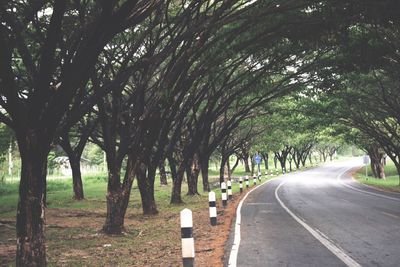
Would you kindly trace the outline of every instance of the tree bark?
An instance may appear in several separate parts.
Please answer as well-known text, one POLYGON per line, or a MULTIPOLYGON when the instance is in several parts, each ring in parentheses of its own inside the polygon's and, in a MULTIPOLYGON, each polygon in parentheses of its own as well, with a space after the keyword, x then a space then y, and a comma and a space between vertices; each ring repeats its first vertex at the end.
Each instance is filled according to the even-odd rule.
POLYGON ((82 182, 81 171, 80 166, 81 168, 80 161, 80 157, 75 157, 71 156, 73 157, 69 157, 70 164, 72 171, 73 187, 74 195, 74 199, 77 200, 83 200, 84 198, 83 184, 82 182))
POLYGON ((220 171, 219 169, 220 174, 220 178, 219 179, 220 183, 224 182, 225 180, 225 172, 226 164, 227 160, 226 157, 222 156, 220 166, 220 171))
POLYGON ((249 164, 248 159, 249 156, 247 154, 247 156, 243 158, 245 168, 245 172, 248 173, 252 172, 251 171, 249 164))
POLYGON ((21 176, 19 190, 19 199, 17 209, 17 220, 16 225, 17 239, 16 266, 46 266, 45 227, 45 201, 47 165, 47 158, 50 148, 50 143, 46 140, 52 140, 43 136, 35 130, 28 130, 24 135, 17 138, 21 157, 21 176))
POLYGON ((203 190, 205 192, 209 192, 210 190, 209 181, 209 177, 208 173, 209 169, 209 158, 204 156, 200 156, 200 165, 202 178, 203 190))
POLYGON ((160 180, 160 184, 163 185, 168 185, 166 172, 165 169, 165 164, 163 159, 159 165, 160 180))
POLYGON ((181 167, 177 170, 176 175, 176 176, 173 180, 173 185, 171 197, 171 204, 179 204, 183 203, 183 201, 181 195, 181 188, 184 174, 184 170, 185 171, 183 167, 181 167))
POLYGON ((198 182, 198 177, 200 172, 199 159, 198 155, 196 154, 195 154, 192 161, 190 168, 188 179, 188 195, 199 195, 197 186, 198 182))
POLYGON ((154 215, 158 213, 154 196, 154 186, 156 167, 154 167, 149 164, 140 163, 137 172, 137 180, 140 193, 141 197, 142 203, 143 214, 148 215, 154 215), (147 175, 145 174, 147 170, 147 175))
POLYGON ((262 153, 261 154, 261 155, 264 161, 265 169, 267 172, 269 168, 268 159, 269 161, 269 154, 266 152, 262 153))
POLYGON ((372 145, 368 150, 368 154, 371 160, 371 169, 375 178, 381 179, 385 179, 385 174, 384 169, 383 158, 384 154, 383 151, 380 151, 379 147, 375 145, 372 145))

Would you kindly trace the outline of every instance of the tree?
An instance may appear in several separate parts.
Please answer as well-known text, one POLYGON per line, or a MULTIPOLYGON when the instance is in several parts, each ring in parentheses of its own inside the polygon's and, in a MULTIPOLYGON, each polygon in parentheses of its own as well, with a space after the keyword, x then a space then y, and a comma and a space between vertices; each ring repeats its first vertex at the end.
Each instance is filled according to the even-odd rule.
MULTIPOLYGON (((45 214, 44 203, 47 156, 60 121, 66 114, 78 91, 84 88, 100 53, 106 45, 115 35, 129 27, 135 26, 148 16, 160 2, 158 1, 136 1, 89 3, 58 1, 54 3, 36 2, 23 3, 13 1, 0 3, 1 20, 0 27, 0 59, 0 87, 2 112, 1 121, 11 127, 15 133, 22 161, 17 220, 17 266, 35 265, 40 266, 46 265, 44 227, 45 214)), ((76 114, 77 119, 85 114, 76 114)))

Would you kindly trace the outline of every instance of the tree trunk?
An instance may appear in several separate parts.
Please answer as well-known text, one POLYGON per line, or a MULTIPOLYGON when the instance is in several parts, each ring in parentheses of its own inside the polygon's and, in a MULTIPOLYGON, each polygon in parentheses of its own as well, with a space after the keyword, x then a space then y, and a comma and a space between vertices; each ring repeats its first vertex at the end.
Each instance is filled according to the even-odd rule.
POLYGON ((234 171, 239 164, 239 159, 240 161, 239 157, 236 157, 236 160, 234 165, 231 169, 230 172, 232 175, 234 171))
POLYGON ((199 173, 200 173, 199 159, 197 154, 195 154, 193 158, 192 163, 190 167, 190 170, 188 178, 188 195, 199 195, 197 186, 199 173))
POLYGON ((75 200, 83 200, 84 198, 83 184, 82 181, 80 165, 80 157, 74 157, 70 156, 69 159, 72 172, 73 185, 74 197, 75 200))
POLYGON ((154 195, 154 185, 156 168, 151 166, 149 163, 147 167, 145 163, 140 163, 137 172, 137 180, 140 193, 141 197, 142 203, 143 214, 147 215, 151 215, 158 214, 158 209, 157 211, 154 195))
POLYGON ((265 153, 261 153, 261 155, 264 161, 265 169, 267 172, 269 168, 268 159, 269 161, 269 154, 264 152, 265 153))
POLYGON ((368 154, 371 160, 371 169, 375 178, 381 179, 385 179, 384 165, 383 162, 384 153, 381 151, 380 151, 379 147, 375 145, 371 145, 368 150, 368 154))
POLYGON ((173 179, 173 185, 171 197, 171 204, 179 204, 183 203, 181 196, 181 189, 184 173, 185 170, 184 169, 181 165, 180 168, 177 170, 175 179, 173 179))
POLYGON ((44 232, 45 228, 45 194, 46 188, 45 183, 47 171, 47 156, 50 149, 50 143, 46 142, 52 138, 44 138, 36 131, 32 130, 18 138, 18 142, 21 158, 21 175, 19 189, 19 199, 17 209, 17 218, 16 225, 17 239, 16 266, 46 266, 46 255, 45 236, 44 232))
POLYGON ((225 181, 225 171, 227 159, 226 158, 222 156, 220 166, 220 171, 219 169, 220 175, 220 179, 219 177, 220 183, 221 183, 225 181))
POLYGON ((277 169, 277 158, 278 157, 274 156, 274 168, 277 169))
POLYGON ((243 158, 245 168, 245 172, 248 173, 252 172, 251 171, 248 160, 248 156, 247 156, 243 158))
POLYGON ((107 201, 107 212, 106 219, 105 223, 103 227, 103 231, 107 234, 114 235, 119 235, 123 233, 124 227, 124 218, 129 198, 124 192, 122 188, 120 188, 113 190, 109 190, 106 197, 107 201))
POLYGON ((163 159, 159 165, 160 181, 160 185, 168 185, 166 172, 165 169, 165 164, 163 159))
POLYGON ((210 190, 209 182, 208 178, 209 161, 208 157, 200 157, 200 165, 202 178, 203 190, 205 192, 209 192, 210 190))
POLYGON ((110 169, 114 171, 109 171, 109 177, 106 200, 107 200, 107 210, 106 219, 105 223, 103 227, 103 232, 107 234, 116 235, 120 235, 124 230, 124 219, 129 202, 130 195, 133 182, 135 174, 135 162, 130 158, 128 158, 126 170, 123 183, 120 183, 120 171, 121 167, 120 164, 115 164, 115 167, 110 169))

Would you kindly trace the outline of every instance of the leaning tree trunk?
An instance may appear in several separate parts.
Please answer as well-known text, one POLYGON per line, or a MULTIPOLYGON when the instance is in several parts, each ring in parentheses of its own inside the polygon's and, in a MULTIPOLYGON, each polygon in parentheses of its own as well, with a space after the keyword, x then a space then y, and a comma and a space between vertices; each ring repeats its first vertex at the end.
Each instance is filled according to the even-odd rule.
POLYGON ((173 180, 173 185, 171 197, 171 204, 179 204, 183 203, 181 195, 181 190, 183 178, 185 170, 185 169, 182 165, 184 164, 181 164, 181 165, 176 172, 176 176, 173 180))
POLYGON ((219 174, 220 172, 219 182, 221 183, 225 181, 225 174, 226 164, 228 159, 225 158, 227 157, 222 156, 220 165, 219 174))
POLYGON ((154 187, 156 168, 151 165, 153 164, 148 164, 148 166, 142 162, 138 168, 137 173, 137 177, 138 185, 141 197, 142 203, 143 214, 148 215, 154 215, 158 213, 154 196, 154 187), (145 174, 147 169, 147 175, 145 174))
POLYGON ((50 144, 46 141, 40 140, 40 136, 36 131, 32 131, 27 134, 18 138, 18 142, 21 158, 21 175, 19 189, 19 199, 17 209, 17 220, 16 225, 17 239, 16 266, 46 266, 45 225, 45 202, 47 163, 47 156, 50 149, 50 144))
POLYGON ((83 200, 84 198, 83 184, 82 181, 81 172, 80 157, 69 156, 70 166, 71 166, 73 183, 74 199, 77 200, 83 200))

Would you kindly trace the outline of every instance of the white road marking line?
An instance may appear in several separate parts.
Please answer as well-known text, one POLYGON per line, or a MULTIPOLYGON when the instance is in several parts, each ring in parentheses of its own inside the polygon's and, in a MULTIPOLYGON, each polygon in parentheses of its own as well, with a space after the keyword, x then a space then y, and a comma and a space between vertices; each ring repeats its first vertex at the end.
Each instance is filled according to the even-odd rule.
POLYGON ((253 202, 255 203, 245 203, 244 205, 248 206, 249 205, 272 205, 276 203, 257 203, 253 202))
POLYGON ((307 224, 290 210, 282 201, 279 197, 278 192, 281 187, 290 180, 285 180, 279 184, 275 191, 275 196, 278 201, 288 214, 294 219, 308 231, 321 243, 337 257, 349 267, 360 267, 362 266, 349 256, 348 256, 344 250, 335 244, 324 234, 318 230, 313 228, 307 224))
POLYGON ((400 216, 390 213, 386 212, 381 212, 381 213, 393 218, 398 219, 400 219, 400 216))
POLYGON ((234 239, 231 250, 228 263, 228 266, 232 267, 236 267, 237 265, 237 257, 239 249, 239 247, 241 239, 240 229, 241 221, 241 208, 243 204, 244 201, 250 193, 264 185, 272 181, 277 179, 279 177, 268 180, 254 188, 253 188, 248 192, 246 194, 240 202, 237 208, 235 226, 234 239))
POLYGON ((400 202, 400 199, 398 198, 387 196, 382 194, 376 193, 371 192, 360 189, 346 183, 341 179, 343 175, 344 174, 349 170, 355 167, 350 167, 352 168, 349 168, 344 171, 337 176, 337 181, 342 185, 348 188, 358 192, 374 196, 383 198, 400 202))

